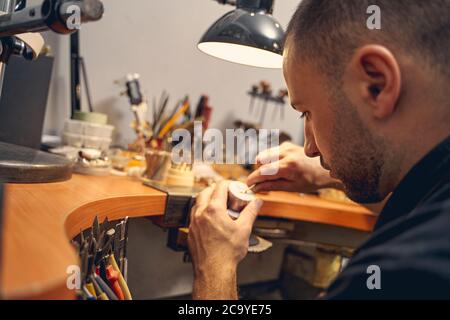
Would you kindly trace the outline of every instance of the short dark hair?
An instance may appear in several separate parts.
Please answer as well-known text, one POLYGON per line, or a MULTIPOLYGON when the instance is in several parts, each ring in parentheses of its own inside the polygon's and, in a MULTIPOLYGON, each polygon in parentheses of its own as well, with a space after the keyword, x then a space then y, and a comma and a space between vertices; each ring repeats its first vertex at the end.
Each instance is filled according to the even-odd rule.
POLYGON ((422 61, 450 79, 450 0, 303 0, 300 4, 289 24, 286 35, 290 39, 294 41, 294 47, 301 59, 306 59, 314 64, 319 70, 336 79, 341 77, 345 64, 350 58, 355 49, 365 43, 380 43, 392 49, 415 55, 422 61), (367 26, 366 22, 369 17, 366 10, 370 5, 377 5, 381 10, 381 30, 370 30, 367 26))

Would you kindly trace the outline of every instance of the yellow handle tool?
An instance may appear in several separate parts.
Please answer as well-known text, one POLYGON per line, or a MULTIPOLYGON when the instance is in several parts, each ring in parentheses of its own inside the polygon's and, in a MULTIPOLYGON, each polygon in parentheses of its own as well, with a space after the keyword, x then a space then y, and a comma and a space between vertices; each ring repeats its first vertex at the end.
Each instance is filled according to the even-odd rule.
POLYGON ((164 137, 167 133, 174 125, 179 118, 187 111, 190 106, 189 102, 185 102, 185 103, 180 110, 178 110, 174 116, 170 119, 160 132, 158 136, 160 139, 164 137))
POLYGON ((93 284, 91 283, 86 283, 86 287, 89 292, 96 298, 97 298, 97 294, 93 284))
POLYGON ((108 261, 109 263, 115 271, 117 271, 119 275, 119 279, 118 279, 120 287, 121 287, 125 300, 132 300, 132 297, 127 284, 125 281, 121 272, 114 257, 115 256, 111 254, 110 256, 109 254, 108 261))
POLYGON ((109 300, 109 299, 105 293, 104 292, 102 293, 99 295, 98 294, 97 300, 109 300))

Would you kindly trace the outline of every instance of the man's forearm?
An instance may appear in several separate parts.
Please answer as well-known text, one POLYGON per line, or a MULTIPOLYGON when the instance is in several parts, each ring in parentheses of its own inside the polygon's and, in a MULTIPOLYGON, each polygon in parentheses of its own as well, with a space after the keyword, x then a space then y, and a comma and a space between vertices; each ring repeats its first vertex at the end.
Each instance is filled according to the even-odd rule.
POLYGON ((224 268, 219 271, 215 272, 212 270, 208 270, 205 267, 204 271, 197 271, 194 276, 193 295, 193 300, 238 300, 236 273, 236 268, 224 268))

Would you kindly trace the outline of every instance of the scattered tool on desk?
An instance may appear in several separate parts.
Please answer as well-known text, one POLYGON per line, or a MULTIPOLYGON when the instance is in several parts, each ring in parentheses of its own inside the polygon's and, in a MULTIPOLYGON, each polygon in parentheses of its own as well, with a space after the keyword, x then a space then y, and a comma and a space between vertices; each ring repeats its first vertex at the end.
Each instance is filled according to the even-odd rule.
POLYGON ((111 162, 109 158, 106 153, 99 150, 93 149, 83 149, 78 152, 78 156, 75 160, 74 172, 82 174, 97 176, 105 176, 109 174, 111 167, 111 162))
POLYGON ((79 238, 79 242, 74 239, 73 243, 80 253, 82 285, 81 290, 77 291, 79 299, 86 300, 131 300, 132 298, 130 291, 127 284, 128 265, 127 256, 128 226, 128 217, 117 223, 109 222, 106 217, 103 223, 99 223, 98 217, 95 217, 92 227, 89 231, 81 232, 79 238))

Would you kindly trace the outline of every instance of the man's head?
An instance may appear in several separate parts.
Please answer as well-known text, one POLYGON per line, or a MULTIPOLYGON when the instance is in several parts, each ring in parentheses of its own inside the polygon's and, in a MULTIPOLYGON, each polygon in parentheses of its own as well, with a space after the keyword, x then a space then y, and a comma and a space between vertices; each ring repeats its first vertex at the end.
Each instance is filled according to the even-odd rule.
POLYGON ((379 202, 395 188, 404 174, 413 154, 423 153, 420 140, 416 144, 407 143, 423 137, 413 137, 429 127, 438 131, 450 117, 449 94, 445 91, 450 79, 450 0, 303 0, 288 26, 285 48, 284 72, 292 105, 305 116, 305 150, 308 156, 320 156, 324 167, 331 170, 331 175, 343 181, 348 195, 354 200, 362 203, 379 202), (381 30, 369 30, 366 21, 370 15, 366 12, 370 5, 377 5, 381 10, 381 30), (439 115, 434 124, 420 122, 431 119, 433 113, 439 115))

